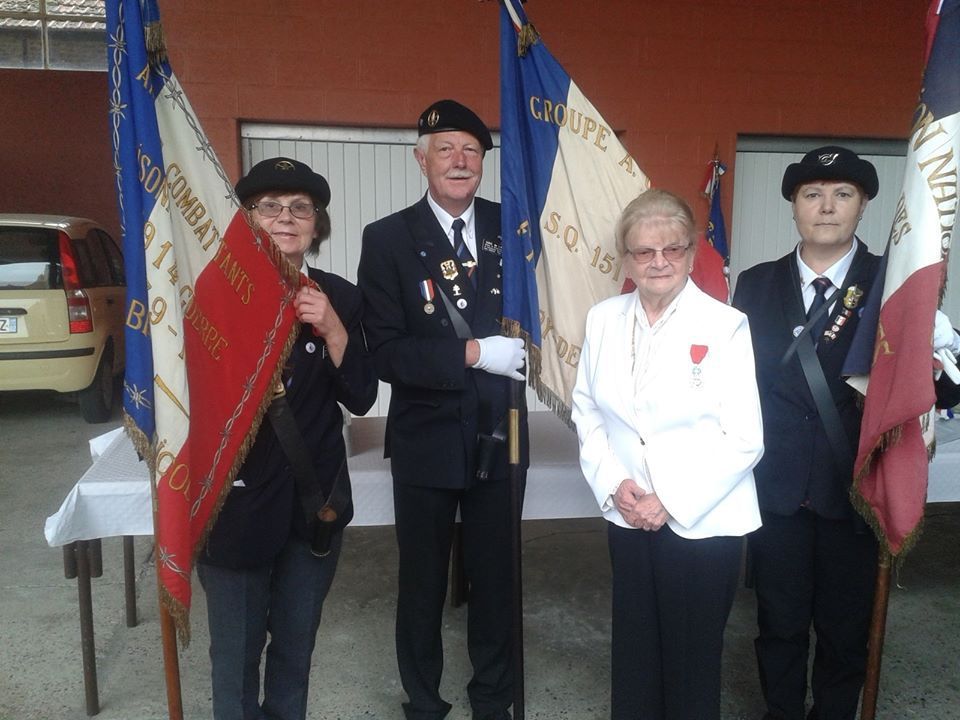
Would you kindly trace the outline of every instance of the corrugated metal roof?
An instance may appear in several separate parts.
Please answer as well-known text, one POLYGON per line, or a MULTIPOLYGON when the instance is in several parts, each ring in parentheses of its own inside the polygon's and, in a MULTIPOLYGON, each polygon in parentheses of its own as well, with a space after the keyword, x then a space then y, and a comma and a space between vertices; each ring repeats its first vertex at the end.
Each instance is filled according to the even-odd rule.
MULTIPOLYGON (((45 4, 45 13, 53 15, 67 15, 91 17, 105 17, 105 0, 48 0, 45 4)), ((11 13, 38 13, 42 10, 40 0, 0 0, 0 15, 11 13)))

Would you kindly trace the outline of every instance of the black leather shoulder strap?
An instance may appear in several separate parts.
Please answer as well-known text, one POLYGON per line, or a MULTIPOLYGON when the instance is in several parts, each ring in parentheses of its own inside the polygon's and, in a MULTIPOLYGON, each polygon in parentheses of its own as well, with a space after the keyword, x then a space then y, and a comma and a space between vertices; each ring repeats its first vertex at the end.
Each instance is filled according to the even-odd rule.
POLYGON ((304 515, 308 524, 314 521, 326 501, 325 496, 316 477, 311 458, 285 395, 281 395, 274 398, 268 408, 267 413, 276 436, 291 466, 304 515))
MULTIPOLYGON (((466 320, 457 309, 441 285, 437 282, 436 289, 440 296, 458 338, 463 339, 473 339, 473 334, 466 320)), ((413 238, 425 236, 426 229, 420 221, 420 217, 415 205, 404 209, 401 214, 413 238)))
MULTIPOLYGON (((854 461, 850 440, 843 426, 821 365, 807 327, 791 347, 795 347, 807 383, 832 450, 841 467, 852 466, 854 461)), ((789 358, 789 351, 783 362, 789 358)), ((828 307, 826 302, 821 309, 828 307)))

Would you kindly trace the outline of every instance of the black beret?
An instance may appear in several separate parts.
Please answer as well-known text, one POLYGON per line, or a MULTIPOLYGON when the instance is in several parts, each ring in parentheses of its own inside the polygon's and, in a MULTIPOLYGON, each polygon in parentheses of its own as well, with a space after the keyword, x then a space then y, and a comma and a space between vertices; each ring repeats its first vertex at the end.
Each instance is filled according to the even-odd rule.
POLYGON ((824 146, 808 152, 799 163, 790 164, 784 174, 781 188, 782 196, 788 200, 792 200, 795 189, 801 184, 821 180, 854 182, 863 190, 869 199, 873 199, 877 194, 879 189, 878 177, 874 165, 868 161, 862 159, 851 150, 838 146, 824 146))
POLYGON ((471 134, 479 141, 485 150, 491 150, 493 146, 492 140, 489 130, 480 118, 470 109, 454 100, 444 99, 431 104, 421 115, 418 121, 418 136, 449 131, 463 131, 471 134))
POLYGON ((309 166, 294 159, 283 157, 277 157, 264 160, 254 165, 246 175, 238 181, 235 188, 241 204, 253 196, 264 192, 281 191, 304 192, 308 194, 325 209, 330 201, 330 189, 325 177, 312 171, 309 166))

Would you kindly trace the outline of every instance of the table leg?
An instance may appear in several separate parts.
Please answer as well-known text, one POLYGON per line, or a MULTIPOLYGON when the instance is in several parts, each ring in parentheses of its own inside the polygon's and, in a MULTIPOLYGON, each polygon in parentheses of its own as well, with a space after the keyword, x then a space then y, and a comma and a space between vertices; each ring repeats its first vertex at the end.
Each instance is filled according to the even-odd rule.
POLYGON ((134 540, 133 536, 123 536, 123 557, 126 623, 127 627, 137 627, 137 614, 134 558, 134 540))
POLYGON ((81 645, 86 707, 87 716, 99 714, 99 708, 92 608, 90 549, 89 541, 78 541, 75 545, 81 635, 81 645))

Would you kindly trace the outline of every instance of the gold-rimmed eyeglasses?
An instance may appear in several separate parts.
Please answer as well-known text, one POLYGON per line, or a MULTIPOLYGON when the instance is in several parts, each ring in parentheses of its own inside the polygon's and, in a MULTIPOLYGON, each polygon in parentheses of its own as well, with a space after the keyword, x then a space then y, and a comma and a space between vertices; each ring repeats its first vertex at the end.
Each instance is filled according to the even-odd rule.
POLYGON ((690 245, 671 245, 660 249, 643 247, 625 250, 625 254, 630 256, 633 261, 639 264, 647 264, 653 261, 657 253, 661 254, 665 260, 672 262, 680 260, 684 257, 690 245))
POLYGON ((305 220, 314 217, 317 212, 317 208, 311 203, 303 201, 296 202, 290 205, 286 205, 273 201, 263 201, 249 206, 249 209, 256 209, 263 216, 267 218, 274 218, 279 216, 282 212, 284 208, 289 209, 291 215, 296 218, 305 220))

